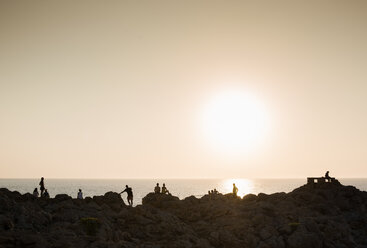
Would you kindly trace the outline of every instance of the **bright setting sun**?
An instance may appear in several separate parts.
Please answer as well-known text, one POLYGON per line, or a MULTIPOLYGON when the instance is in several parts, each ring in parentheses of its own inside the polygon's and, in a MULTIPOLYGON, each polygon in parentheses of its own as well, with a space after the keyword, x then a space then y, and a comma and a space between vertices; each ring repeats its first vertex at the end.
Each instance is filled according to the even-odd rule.
POLYGON ((202 131, 207 141, 217 150, 233 154, 247 152, 258 146, 262 141, 265 136, 268 129, 269 123, 268 115, 264 106, 256 97, 245 91, 228 90, 214 95, 204 107, 201 118, 202 131))

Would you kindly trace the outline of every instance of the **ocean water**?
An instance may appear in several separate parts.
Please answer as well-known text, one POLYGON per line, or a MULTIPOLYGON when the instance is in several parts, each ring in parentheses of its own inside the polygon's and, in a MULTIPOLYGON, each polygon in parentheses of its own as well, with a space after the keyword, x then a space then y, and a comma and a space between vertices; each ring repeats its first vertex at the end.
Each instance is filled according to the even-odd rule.
MULTIPOLYGON (((199 197, 207 194, 208 190, 216 189, 221 193, 230 193, 234 182, 238 188, 240 196, 250 193, 256 194, 261 193, 269 194, 279 192, 289 192, 296 188, 306 184, 306 179, 49 179, 45 178, 45 186, 48 190, 52 198, 58 194, 67 194, 75 198, 79 188, 83 191, 84 197, 89 196, 102 195, 109 191, 120 192, 128 185, 133 188, 134 200, 134 205, 141 204, 143 197, 153 190, 157 182, 162 186, 163 182, 173 195, 177 196, 181 199, 192 195, 199 197)), ((0 188, 7 188, 13 191, 17 191, 23 194, 28 192, 31 193, 38 186, 40 179, 0 179, 0 188)), ((367 178, 362 179, 338 179, 343 185, 352 185, 363 191, 367 191, 367 178)), ((126 193, 121 194, 126 203, 126 193)))

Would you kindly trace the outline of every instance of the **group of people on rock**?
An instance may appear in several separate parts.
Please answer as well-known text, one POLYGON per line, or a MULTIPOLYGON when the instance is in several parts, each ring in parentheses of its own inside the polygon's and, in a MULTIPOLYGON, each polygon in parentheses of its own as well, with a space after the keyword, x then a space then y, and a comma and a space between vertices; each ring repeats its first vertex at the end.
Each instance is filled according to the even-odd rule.
POLYGON ((214 190, 210 190, 208 191, 208 195, 215 195, 219 194, 219 193, 216 188, 214 190))
MULTIPOLYGON (((35 188, 33 192, 33 196, 37 197, 50 198, 50 196, 46 188, 45 189, 44 179, 42 176, 39 184, 40 188, 40 193, 39 193, 37 188, 35 188)), ((133 204, 133 195, 132 188, 127 185, 126 184, 126 189, 119 193, 120 195, 125 192, 127 193, 127 200, 129 205, 132 206, 133 204)), ((159 183, 157 183, 154 189, 154 193, 157 194, 170 194, 164 182, 162 187, 159 186, 159 183)), ((208 193, 209 196, 216 195, 220 194, 219 193, 215 187, 213 190, 209 190, 208 193)), ((236 186, 234 182, 233 185, 233 192, 232 192, 234 197, 237 197, 238 192, 238 188, 236 186)), ((80 188, 77 194, 77 199, 83 199, 83 193, 81 189, 80 188)), ((327 171, 324 178, 328 181, 330 182, 332 178, 329 175, 329 171, 327 171)))
MULTIPOLYGON (((38 192, 38 188, 35 188, 33 192, 33 196, 38 197, 46 198, 50 198, 50 196, 46 188, 45 189, 44 177, 41 177, 41 180, 39 184, 40 188, 40 193, 38 192)), ((127 185, 126 185, 125 189, 121 192, 118 194, 120 195, 125 192, 127 193, 127 200, 129 205, 132 206, 133 204, 133 195, 132 188, 127 185)), ((159 185, 159 183, 157 183, 154 189, 154 193, 159 194, 170 194, 164 182, 161 188, 159 185)), ((81 189, 77 192, 77 199, 83 199, 83 193, 81 189)), ((215 189, 207 192, 210 195, 216 195, 220 193, 215 189)), ((236 197, 237 196, 238 188, 233 183, 233 193, 236 197)))
POLYGON ((157 183, 154 189, 154 193, 159 194, 170 194, 168 190, 165 185, 165 183, 163 183, 162 189, 159 185, 159 183, 157 183))
MULTIPOLYGON (((46 198, 50 198, 49 192, 48 191, 45 187, 44 181, 44 177, 41 177, 40 184, 39 182, 40 189, 40 193, 38 192, 38 188, 35 188, 32 194, 34 195, 32 196, 46 198)), ((81 189, 80 188, 77 194, 77 199, 83 199, 83 194, 81 189)))
MULTIPOLYGON (((44 177, 41 177, 41 180, 39 184, 40 188, 40 192, 39 194, 38 188, 35 188, 33 192, 33 196, 38 197, 46 198, 50 198, 50 196, 46 188, 45 187, 44 181, 44 177)), ((120 195, 125 192, 127 193, 127 199, 130 206, 134 205, 133 204, 133 197, 132 188, 130 188, 127 184, 126 187, 123 191, 119 193, 120 195)), ((78 190, 76 199, 83 199, 83 193, 81 189, 78 190)), ((165 187, 165 191, 168 192, 168 191, 165 187)), ((163 187, 162 190, 163 192, 163 187)))
POLYGON ((46 188, 45 187, 44 183, 44 179, 45 178, 41 177, 41 180, 39 184, 40 188, 40 193, 39 193, 37 188, 35 188, 33 192, 33 196, 37 197, 50 198, 50 196, 46 188))
MULTIPOLYGON (((234 182, 233 184, 233 196, 236 197, 237 197, 238 192, 238 188, 236 186, 234 182)), ((213 190, 209 190, 208 193, 209 197, 211 195, 217 195, 220 193, 215 189, 213 190)))

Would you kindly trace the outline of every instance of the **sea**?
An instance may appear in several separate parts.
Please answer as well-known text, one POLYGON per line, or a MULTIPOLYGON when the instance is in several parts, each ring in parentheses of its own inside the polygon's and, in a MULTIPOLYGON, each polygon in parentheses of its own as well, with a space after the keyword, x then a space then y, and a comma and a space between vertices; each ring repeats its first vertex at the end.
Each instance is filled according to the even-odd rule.
MULTIPOLYGON (((221 193, 228 193, 232 192, 234 182, 239 190, 240 197, 250 193, 255 194, 263 193, 270 194, 278 192, 290 192, 296 188, 306 184, 306 178, 302 179, 248 179, 244 178, 234 179, 51 179, 45 178, 45 187, 53 198, 56 194, 67 194, 76 199, 78 190, 81 189, 84 197, 102 195, 109 191, 118 192, 123 191, 126 185, 132 188, 134 196, 134 206, 141 204, 143 197, 152 191, 158 182, 160 186, 164 183, 171 194, 182 199, 189 196, 194 196, 199 198, 208 193, 208 191, 215 189, 221 193)), ((40 179, 0 179, 0 188, 7 188, 12 191, 17 191, 23 194, 28 192, 32 193, 35 188, 39 186, 40 179)), ((344 178, 338 180, 344 185, 351 185, 363 191, 367 191, 367 178, 344 178)), ((127 194, 123 192, 122 197, 126 202, 127 194)))

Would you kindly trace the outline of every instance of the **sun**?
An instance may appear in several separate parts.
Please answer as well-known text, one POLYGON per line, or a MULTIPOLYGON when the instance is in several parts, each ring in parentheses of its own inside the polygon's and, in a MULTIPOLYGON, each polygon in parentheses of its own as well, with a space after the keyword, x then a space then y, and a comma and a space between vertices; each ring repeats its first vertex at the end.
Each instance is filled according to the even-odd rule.
POLYGON ((211 97, 205 105, 201 114, 201 126, 205 139, 209 142, 211 146, 220 151, 232 153, 241 153, 251 151, 262 142, 267 132, 269 124, 269 118, 265 106, 253 95, 248 92, 237 90, 229 90, 218 93, 211 97))

